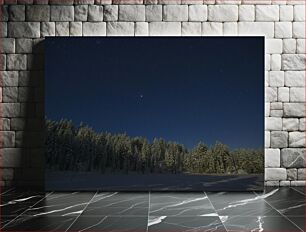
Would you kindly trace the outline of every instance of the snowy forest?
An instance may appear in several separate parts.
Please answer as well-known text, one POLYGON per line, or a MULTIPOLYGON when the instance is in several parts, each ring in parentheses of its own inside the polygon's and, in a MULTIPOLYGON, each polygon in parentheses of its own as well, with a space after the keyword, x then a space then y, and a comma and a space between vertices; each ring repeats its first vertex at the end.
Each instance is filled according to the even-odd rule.
POLYGON ((76 127, 71 120, 63 120, 58 121, 46 120, 46 166, 49 171, 98 172, 102 173, 143 174, 166 173, 177 174, 181 173, 188 174, 259 174, 263 173, 264 165, 264 153, 263 149, 255 149, 243 148, 233 150, 221 142, 217 142, 213 145, 209 147, 203 142, 199 142, 196 146, 191 149, 187 149, 184 145, 159 138, 150 141, 144 137, 131 137, 126 134, 113 134, 105 132, 98 133, 88 126, 82 123, 76 127))

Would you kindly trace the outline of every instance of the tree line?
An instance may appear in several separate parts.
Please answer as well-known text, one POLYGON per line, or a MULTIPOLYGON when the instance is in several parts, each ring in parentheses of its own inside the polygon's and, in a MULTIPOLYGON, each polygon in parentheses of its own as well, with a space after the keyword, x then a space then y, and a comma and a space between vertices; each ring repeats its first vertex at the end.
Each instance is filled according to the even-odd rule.
POLYGON ((161 138, 156 138, 151 142, 143 137, 131 137, 125 134, 98 133, 88 126, 82 123, 78 127, 68 120, 62 120, 58 121, 46 120, 46 163, 47 169, 55 171, 95 171, 103 173, 110 173, 119 172, 127 174, 132 173, 146 174, 153 173, 169 173, 176 174, 180 173, 201 174, 242 174, 263 173, 264 164, 263 166, 264 158, 263 149, 240 149, 230 150, 228 146, 219 142, 209 147, 200 141, 193 149, 188 149, 181 144, 174 142, 166 141, 161 138))

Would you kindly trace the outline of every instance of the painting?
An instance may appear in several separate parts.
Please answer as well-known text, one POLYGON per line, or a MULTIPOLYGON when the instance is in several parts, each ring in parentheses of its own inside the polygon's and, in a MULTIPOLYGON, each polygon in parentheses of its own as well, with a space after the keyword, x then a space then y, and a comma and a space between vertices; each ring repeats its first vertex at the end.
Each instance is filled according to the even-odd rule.
POLYGON ((264 37, 248 37, 69 37, 45 38, 45 62, 46 162, 46 190, 152 191, 255 191, 263 189, 264 173, 264 37))

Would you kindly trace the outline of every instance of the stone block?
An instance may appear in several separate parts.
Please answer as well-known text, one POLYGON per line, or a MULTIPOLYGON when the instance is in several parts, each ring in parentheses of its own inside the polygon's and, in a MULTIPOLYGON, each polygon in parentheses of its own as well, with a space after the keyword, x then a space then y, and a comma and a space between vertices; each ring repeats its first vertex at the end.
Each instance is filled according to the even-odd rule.
POLYGON ((294 17, 294 21, 305 21, 305 5, 295 5, 294 8, 294 14, 293 12, 294 17))
POLYGON ((227 22, 223 23, 223 34, 226 35, 236 36, 238 33, 238 24, 235 22, 227 22))
POLYGON ((305 75, 304 71, 289 71, 285 72, 285 86, 292 87, 301 87, 305 86, 305 75))
POLYGON ((274 130, 282 130, 282 119, 277 117, 265 117, 265 130, 273 131, 274 130))
POLYGON ((6 70, 7 67, 6 62, 7 64, 6 59, 6 55, 4 54, 0 54, 0 70, 6 70))
POLYGON ((24 118, 12 118, 11 121, 11 129, 14 130, 25 130, 26 128, 26 119, 24 118))
POLYGON ((304 149, 302 148, 285 148, 281 150, 281 165, 286 168, 304 168, 305 166, 305 162, 304 149))
POLYGON ((283 54, 282 57, 282 66, 283 70, 304 70, 305 68, 305 54, 283 54))
POLYGON ((287 5, 281 5, 280 8, 280 21, 293 21, 293 6, 287 5))
POLYGON ((245 21, 255 21, 255 6, 251 5, 240 5, 239 8, 239 20, 240 22, 245 21))
POLYGON ((26 8, 26 17, 27 21, 31 21, 44 22, 50 21, 50 6, 48 5, 28 5, 26 8))
MULTIPOLYGON (((283 130, 286 131, 295 131, 299 129, 299 120, 296 118, 283 118, 283 130)), ((289 135, 290 137, 290 134, 289 135)))
POLYGON ((0 153, 2 154, 1 161, 2 167, 7 168, 13 168, 20 167, 24 164, 23 162, 25 157, 22 156, 24 152, 23 153, 22 149, 16 148, 0 148, 0 153))
MULTIPOLYGON (((266 71, 271 69, 270 65, 271 61, 270 58, 271 60, 271 55, 267 54, 265 54, 265 69, 266 71)), ((239 33, 239 29, 238 27, 238 31, 239 33)))
POLYGON ((271 148, 283 148, 288 147, 288 132, 282 131, 272 131, 271 134, 271 148))
POLYGON ((27 66, 27 59, 26 55, 18 54, 8 54, 7 57, 7 69, 10 70, 26 70, 27 66))
POLYGON ((289 187, 290 185, 290 181, 281 181, 279 182, 281 187, 289 187))
POLYGON ((264 185, 268 187, 270 186, 271 187, 276 187, 280 185, 280 182, 283 182, 281 181, 265 181, 264 185))
POLYGON ((270 74, 269 77, 269 83, 271 87, 283 87, 284 85, 284 72, 282 71, 272 71, 268 73, 270 74))
POLYGON ((39 38, 40 36, 40 23, 38 22, 9 22, 8 25, 8 35, 9 37, 18 38, 39 38))
POLYGON ((0 120, 0 130, 4 131, 8 131, 11 130, 10 123, 10 119, 8 118, 2 118, 2 120, 0 120))
POLYGON ((106 34, 109 36, 134 36, 134 23, 132 22, 109 22, 107 23, 106 34))
POLYGON ((9 17, 8 8, 10 7, 7 5, 1 5, 0 10, 1 14, 0 15, 0 21, 8 21, 9 17))
POLYGON ((1 70, 0 75, 2 78, 1 83, 0 81, 0 86, 7 87, 18 86, 18 72, 16 71, 2 71, 1 70))
POLYGON ((12 102, 17 102, 18 96, 18 88, 16 87, 3 87, 2 90, 2 101, 7 103, 12 102))
POLYGON ((15 53, 15 39, 13 38, 2 38, 1 41, 2 39, 1 43, 2 41, 2 46, 0 46, 0 52, 3 53, 15 53))
POLYGON ((276 71, 281 70, 281 55, 279 54, 272 54, 271 57, 271 69, 272 71, 276 71))
POLYGON ((182 25, 182 35, 185 36, 200 36, 201 34, 201 23, 199 22, 183 22, 182 25))
POLYGON ((302 186, 306 186, 306 181, 291 181, 291 183, 290 183, 292 187, 297 186, 295 187, 302 186))
POLYGON ((290 53, 294 54, 296 51, 296 46, 297 48, 296 41, 295 39, 283 39, 283 53, 290 53))
POLYGON ((292 23, 290 22, 275 22, 275 38, 292 38, 292 23))
POLYGON ((103 6, 95 5, 89 5, 88 8, 88 21, 94 22, 99 21, 103 21, 103 6))
POLYGON ((277 88, 273 87, 266 87, 265 90, 265 102, 273 102, 277 101, 277 88))
POLYGON ((305 145, 305 132, 299 132, 295 131, 293 132, 289 132, 289 147, 304 147, 305 145))
POLYGON ((20 114, 20 104, 18 103, 2 103, 3 111, 3 117, 10 117, 8 118, 14 117, 18 117, 20 114))
POLYGON ((188 17, 189 21, 206 21, 207 19, 207 6, 205 5, 189 5, 188 12, 188 17))
POLYGON ((143 5, 119 5, 119 21, 145 21, 145 6, 143 5))
POLYGON ((145 9, 145 11, 146 17, 145 15, 146 21, 152 22, 155 21, 157 22, 162 21, 162 6, 160 5, 147 5, 145 9))
POLYGON ((265 148, 269 148, 270 146, 270 131, 265 131, 265 148))
POLYGON ((41 25, 41 35, 42 37, 51 36, 55 36, 55 23, 53 22, 42 22, 41 25))
POLYGON ((25 6, 23 5, 10 5, 9 8, 9 20, 12 21, 25 21, 25 6))
POLYGON ((180 36, 181 34, 181 23, 177 22, 150 22, 149 25, 149 32, 150 36, 180 36))
POLYGON ((163 20, 166 21, 188 21, 188 6, 186 5, 165 5, 163 9, 163 20))
POLYGON ((304 103, 284 103, 284 117, 304 117, 305 115, 305 110, 304 103))
POLYGON ((32 53, 32 49, 33 43, 32 39, 26 39, 22 38, 20 39, 16 39, 16 53, 32 53))
POLYGON ((214 22, 223 22, 234 21, 238 21, 238 6, 234 5, 209 5, 208 8, 208 20, 214 22))
POLYGON ((287 180, 297 180, 297 169, 293 168, 291 169, 287 169, 287 180))
POLYGON ((118 5, 105 5, 104 8, 104 21, 117 21, 118 19, 118 5))
POLYGON ((3 148, 13 148, 15 145, 15 132, 11 131, 2 131, 1 134, 2 132, 3 140, 3 148))
POLYGON ((280 166, 280 150, 278 149, 265 149, 265 167, 268 168, 279 168, 280 166))
POLYGON ((301 54, 305 54, 306 50, 305 49, 305 39, 297 39, 297 50, 296 48, 297 52, 297 53, 301 54))
POLYGON ((283 49, 282 46, 282 40, 280 39, 266 39, 265 42, 265 51, 266 53, 275 54, 281 54, 283 49))
POLYGON ((292 28, 293 28, 292 32, 293 38, 305 38, 305 22, 293 22, 292 28))
POLYGON ((222 23, 212 22, 203 22, 202 25, 202 35, 209 36, 222 35, 223 33, 223 27, 222 23))
POLYGON ((270 103, 265 103, 265 116, 268 117, 269 117, 270 113, 270 103))
POLYGON ((283 108, 283 103, 281 102, 274 102, 270 104, 271 106, 270 105, 271 110, 282 110, 283 108))
POLYGON ((238 31, 240 35, 264 35, 268 38, 273 38, 274 36, 274 23, 272 22, 239 22, 238 25, 238 31))
POLYGON ((305 168, 302 168, 298 169, 298 175, 297 173, 298 178, 296 179, 301 180, 306 180, 306 169, 305 168))
POLYGON ((270 114, 272 118, 273 117, 282 117, 283 115, 283 110, 271 110, 270 114))
POLYGON ((285 180, 287 179, 287 175, 286 170, 285 168, 266 168, 265 171, 265 180, 268 181, 276 181, 285 180))
POLYGON ((58 36, 69 36, 69 22, 56 22, 55 25, 55 35, 58 36))
POLYGON ((74 20, 77 21, 87 21, 88 13, 88 5, 76 5, 74 8, 74 20))
POLYGON ((51 8, 51 21, 57 21, 55 22, 62 21, 74 21, 74 8, 73 6, 57 5, 52 5, 51 8))
POLYGON ((104 22, 84 22, 83 25, 83 36, 105 36, 106 34, 106 23, 104 22))
POLYGON ((271 21, 279 21, 279 6, 277 5, 256 5, 255 13, 256 15, 256 21, 266 21, 264 22, 271 21))
POLYGON ((148 36, 149 33, 148 22, 136 22, 135 25, 135 36, 148 36))
POLYGON ((303 87, 291 87, 290 90, 290 102, 304 102, 305 100, 305 88, 303 87))
POLYGON ((305 119, 303 118, 302 117, 299 121, 299 130, 301 131, 305 131, 305 119))
POLYGON ((69 33, 70 31, 70 36, 82 36, 82 22, 70 22, 70 28, 69 33))

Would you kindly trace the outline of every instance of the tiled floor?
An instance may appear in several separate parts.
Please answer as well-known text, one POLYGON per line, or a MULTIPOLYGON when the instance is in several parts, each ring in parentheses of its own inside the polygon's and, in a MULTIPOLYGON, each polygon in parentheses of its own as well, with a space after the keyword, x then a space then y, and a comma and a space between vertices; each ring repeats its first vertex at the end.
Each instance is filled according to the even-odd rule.
POLYGON ((191 193, 173 193, 151 192, 136 193, 120 192, 61 192, 50 192, 46 193, 32 192, 21 192, 10 188, 1 194, 1 231, 71 231, 136 232, 181 232, 185 231, 191 232, 214 231, 218 232, 229 231, 253 231, 286 232, 305 231, 305 192, 303 187, 298 188, 267 188, 264 193, 248 192, 226 193, 222 192, 218 193, 207 192, 191 193))

